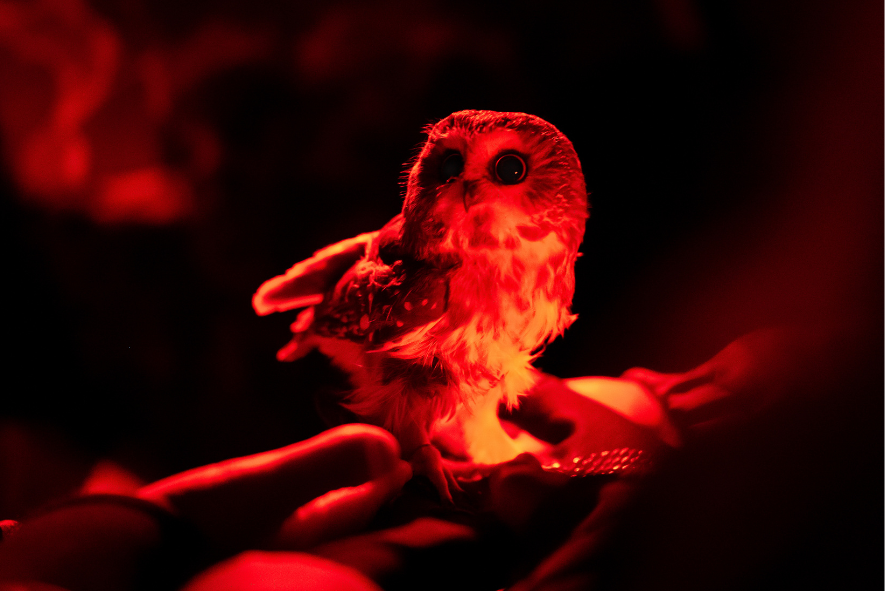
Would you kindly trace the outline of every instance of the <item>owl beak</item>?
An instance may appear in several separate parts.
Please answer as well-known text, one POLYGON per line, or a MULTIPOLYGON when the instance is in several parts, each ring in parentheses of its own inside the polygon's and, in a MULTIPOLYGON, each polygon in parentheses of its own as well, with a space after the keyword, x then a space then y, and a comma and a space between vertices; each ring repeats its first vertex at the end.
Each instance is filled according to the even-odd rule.
POLYGON ((476 193, 476 181, 471 181, 465 180, 463 183, 463 200, 465 211, 467 213, 469 209, 478 199, 476 193))

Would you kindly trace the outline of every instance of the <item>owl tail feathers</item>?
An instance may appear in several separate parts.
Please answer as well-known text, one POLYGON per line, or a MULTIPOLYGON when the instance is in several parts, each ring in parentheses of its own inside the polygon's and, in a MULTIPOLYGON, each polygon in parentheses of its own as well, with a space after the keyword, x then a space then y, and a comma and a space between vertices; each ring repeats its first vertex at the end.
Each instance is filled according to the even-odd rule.
POLYGON ((290 342, 278 351, 276 356, 279 361, 294 361, 301 358, 314 349, 315 345, 312 338, 313 334, 310 328, 314 318, 314 308, 310 307, 299 313, 296 319, 292 324, 290 328, 293 333, 293 337, 290 342))

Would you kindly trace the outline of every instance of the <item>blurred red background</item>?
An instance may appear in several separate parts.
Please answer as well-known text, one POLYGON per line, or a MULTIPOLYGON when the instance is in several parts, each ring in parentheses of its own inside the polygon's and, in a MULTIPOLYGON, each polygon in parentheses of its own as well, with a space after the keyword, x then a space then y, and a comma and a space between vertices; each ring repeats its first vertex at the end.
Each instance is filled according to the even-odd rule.
POLYGON ((592 214, 577 270, 576 323, 541 359, 539 367, 558 376, 617 375, 632 365, 677 372, 697 365, 745 331, 786 321, 814 327, 831 340, 854 334, 831 373, 857 379, 833 399, 852 409, 837 416, 839 430, 809 444, 866 450, 861 485, 875 524, 882 524, 883 86, 883 10, 880 3, 661 0, 570 3, 395 1, 290 2, 99 0, 0 0, 0 133, 8 351, 0 431, 0 518, 16 518, 47 499, 74 490, 101 459, 147 481, 206 462, 272 448, 312 435, 323 428, 312 407, 314 392, 343 385, 318 355, 294 365, 276 363, 274 352, 287 339, 289 318, 257 319, 249 304, 257 285, 330 242, 380 227, 400 209, 399 176, 424 124, 464 108, 526 111, 550 120, 572 140, 582 161, 591 195, 592 214), (862 327, 845 333, 833 326, 862 327))

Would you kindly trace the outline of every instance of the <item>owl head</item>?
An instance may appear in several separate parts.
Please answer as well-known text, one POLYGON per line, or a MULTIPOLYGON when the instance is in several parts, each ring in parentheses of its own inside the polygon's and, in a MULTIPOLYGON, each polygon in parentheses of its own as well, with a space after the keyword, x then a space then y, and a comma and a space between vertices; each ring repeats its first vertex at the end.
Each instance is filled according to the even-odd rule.
POLYGON ((587 194, 579 160, 570 141, 555 127, 541 118, 524 113, 467 110, 457 112, 426 128, 427 139, 409 166, 403 210, 403 245, 419 260, 452 257, 456 259, 492 249, 511 249, 555 235, 565 251, 575 253, 583 236, 588 211, 587 194))

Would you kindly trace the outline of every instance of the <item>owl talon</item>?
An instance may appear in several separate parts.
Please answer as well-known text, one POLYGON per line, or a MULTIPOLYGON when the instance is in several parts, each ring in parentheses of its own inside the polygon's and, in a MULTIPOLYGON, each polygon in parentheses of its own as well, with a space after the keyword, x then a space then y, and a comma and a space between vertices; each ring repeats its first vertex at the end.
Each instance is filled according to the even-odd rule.
POLYGON ((448 467, 444 464, 442 465, 442 469, 448 483, 449 492, 454 490, 460 493, 464 493, 464 489, 460 485, 454 475, 448 467))
POLYGON ((410 460, 414 475, 422 475, 428 478, 437 491, 443 503, 450 506, 455 505, 450 489, 461 491, 452 474, 444 465, 439 450, 431 444, 424 444, 413 453, 410 460))

